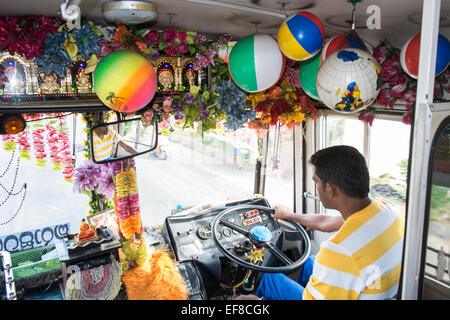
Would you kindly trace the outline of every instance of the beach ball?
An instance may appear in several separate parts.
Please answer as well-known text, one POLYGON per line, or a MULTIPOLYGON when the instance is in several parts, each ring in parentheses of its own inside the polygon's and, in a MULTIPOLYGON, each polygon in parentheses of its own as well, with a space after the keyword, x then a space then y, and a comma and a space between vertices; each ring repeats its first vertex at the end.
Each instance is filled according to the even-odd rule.
POLYGON ((301 62, 299 70, 299 76, 300 84, 305 93, 309 96, 314 99, 319 100, 316 88, 316 82, 317 74, 319 70, 321 63, 321 56, 320 52, 312 58, 301 62))
POLYGON ((285 56, 293 60, 302 61, 310 58, 317 54, 322 47, 325 37, 324 27, 320 19, 312 13, 301 11, 287 18, 280 26, 278 32, 278 43, 281 50, 285 56))
MULTIPOLYGON (((401 51, 400 58, 401 65, 403 70, 412 78, 417 79, 418 73, 419 58, 420 46, 420 33, 419 33, 409 39, 403 47, 401 51)), ((439 34, 438 37, 435 76, 439 76, 448 67, 450 60, 450 44, 447 38, 441 34, 439 34)))
POLYGON ((243 90, 251 93, 258 92, 265 90, 277 83, 284 71, 285 62, 285 58, 281 52, 276 41, 271 35, 264 34, 249 36, 240 40, 235 44, 230 53, 228 66, 230 75, 236 85, 243 90))
POLYGON ((321 66, 317 75, 316 86, 317 92, 321 102, 331 109, 339 112, 348 113, 362 111, 374 102, 380 91, 381 87, 381 83, 380 68, 375 59, 367 52, 359 49, 349 48, 335 52, 328 57, 321 66))
POLYGON ((94 90, 101 101, 108 107, 116 111, 128 113, 136 111, 146 106, 153 98, 155 94, 157 81, 156 77, 156 73, 151 63, 140 54, 133 52, 124 50, 120 50, 108 54, 100 60, 94 72, 94 90))
POLYGON ((327 57, 333 53, 342 49, 349 48, 354 48, 363 50, 368 51, 366 46, 357 33, 353 29, 348 33, 335 36, 326 41, 321 52, 321 63, 323 63, 327 57))

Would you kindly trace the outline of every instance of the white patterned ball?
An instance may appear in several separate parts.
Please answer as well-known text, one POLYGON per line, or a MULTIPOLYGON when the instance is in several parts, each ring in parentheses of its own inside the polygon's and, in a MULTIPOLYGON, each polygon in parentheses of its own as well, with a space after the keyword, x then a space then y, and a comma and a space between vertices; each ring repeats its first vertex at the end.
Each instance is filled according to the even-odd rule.
POLYGON ((339 112, 348 113, 362 111, 375 101, 381 89, 381 82, 380 67, 372 55, 365 51, 359 49, 347 48, 331 54, 323 63, 318 72, 316 82, 316 87, 319 98, 325 105, 331 109, 339 112))

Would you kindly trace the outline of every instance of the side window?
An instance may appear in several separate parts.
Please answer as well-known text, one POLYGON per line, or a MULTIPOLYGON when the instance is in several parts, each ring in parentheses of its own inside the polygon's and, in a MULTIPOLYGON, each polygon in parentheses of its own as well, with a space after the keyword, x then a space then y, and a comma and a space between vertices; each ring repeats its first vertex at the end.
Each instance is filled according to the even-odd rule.
POLYGON ((362 153, 364 152, 364 123, 357 119, 353 119, 338 117, 328 116, 326 119, 326 147, 338 145, 349 145, 354 147, 362 153))
POLYGON ((383 197, 398 206, 405 213, 407 171, 408 165, 410 134, 411 126, 402 123, 398 121, 375 119, 370 130, 370 137, 368 163, 371 180, 371 196, 374 197, 378 196, 383 197))
MULTIPOLYGON (((371 180, 370 183, 370 198, 382 197, 394 203, 404 212, 405 208, 406 194, 406 175, 408 163, 410 135, 410 126, 406 125, 399 121, 380 119, 375 119, 370 127, 361 121, 355 118, 342 117, 336 116, 327 116, 325 122, 325 145, 322 147, 328 147, 338 145, 349 145, 354 147, 360 151, 366 158, 368 165, 371 180)), ((324 209, 328 213, 338 213, 336 211, 324 209)))
POLYGON ((436 134, 436 139, 431 151, 431 176, 430 191, 428 206, 428 229, 426 242, 425 263, 424 275, 428 277, 432 281, 426 281, 423 293, 423 298, 428 299, 428 298, 435 299, 431 294, 439 288, 447 288, 446 296, 449 296, 448 287, 450 283, 449 274, 450 230, 450 129, 450 119, 447 117, 446 122, 436 134))
POLYGON ((293 170, 294 166, 293 141, 294 130, 283 126, 279 128, 271 125, 269 133, 268 149, 266 169, 266 177, 264 195, 271 205, 272 206, 279 204, 283 205, 293 210, 294 200, 294 174, 293 170))

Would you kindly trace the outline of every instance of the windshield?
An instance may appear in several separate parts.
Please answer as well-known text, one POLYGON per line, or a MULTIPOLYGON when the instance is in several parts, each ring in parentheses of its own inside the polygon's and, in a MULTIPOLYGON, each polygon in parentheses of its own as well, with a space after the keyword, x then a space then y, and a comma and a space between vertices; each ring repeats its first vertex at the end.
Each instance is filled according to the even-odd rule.
MULTIPOLYGON (((86 122, 81 114, 47 115, 27 116, 27 129, 18 135, 2 135, 0 145, 0 250, 18 251, 50 243, 58 234, 76 233, 83 218, 95 213, 88 190, 82 190, 73 180, 78 168, 86 165, 88 149, 86 122)), ((256 160, 260 154, 257 131, 246 127, 233 131, 228 130, 222 125, 201 135, 201 129, 183 128, 184 124, 174 120, 159 125, 158 149, 134 158, 136 166, 137 180, 143 227, 161 224, 166 217, 178 211, 196 206, 202 207, 252 197, 254 189, 254 171, 256 160)), ((108 198, 112 205, 113 195, 108 198)))

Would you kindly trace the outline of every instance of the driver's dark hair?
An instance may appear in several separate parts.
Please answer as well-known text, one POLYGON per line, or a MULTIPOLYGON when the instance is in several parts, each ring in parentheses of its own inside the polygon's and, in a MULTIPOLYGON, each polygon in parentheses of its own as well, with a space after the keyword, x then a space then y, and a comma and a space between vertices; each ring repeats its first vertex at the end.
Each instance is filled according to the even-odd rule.
POLYGON ((312 155, 309 161, 315 168, 315 173, 322 182, 324 187, 326 183, 330 182, 337 186, 343 193, 350 197, 359 198, 363 198, 367 197, 369 192, 370 178, 366 162, 364 156, 354 147, 343 145, 339 145, 323 149, 318 151, 312 155))

